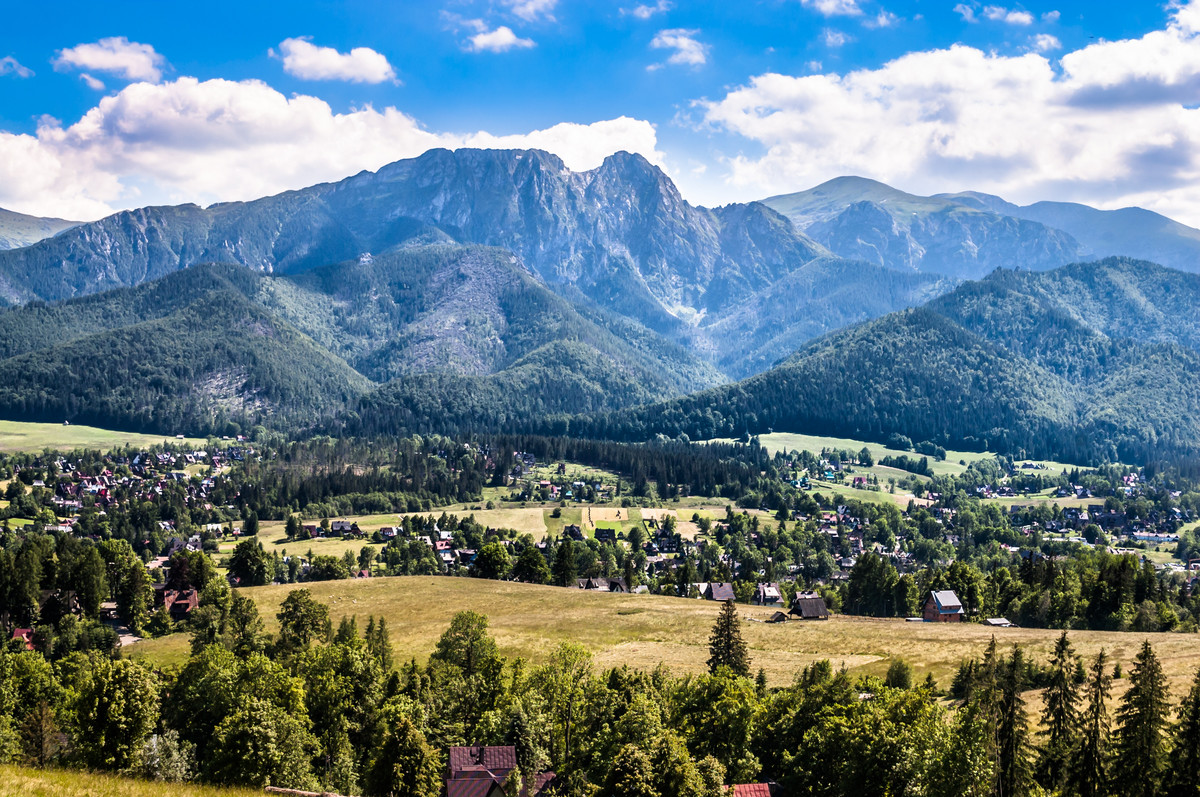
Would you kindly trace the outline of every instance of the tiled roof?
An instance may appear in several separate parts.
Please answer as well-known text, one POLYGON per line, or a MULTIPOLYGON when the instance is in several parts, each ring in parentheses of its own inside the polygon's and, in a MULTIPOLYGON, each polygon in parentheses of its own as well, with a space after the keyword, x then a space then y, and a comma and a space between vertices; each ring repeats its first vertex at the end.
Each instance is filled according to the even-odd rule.
POLYGON ((743 784, 731 786, 731 791, 732 797, 770 797, 770 787, 766 784, 743 784))

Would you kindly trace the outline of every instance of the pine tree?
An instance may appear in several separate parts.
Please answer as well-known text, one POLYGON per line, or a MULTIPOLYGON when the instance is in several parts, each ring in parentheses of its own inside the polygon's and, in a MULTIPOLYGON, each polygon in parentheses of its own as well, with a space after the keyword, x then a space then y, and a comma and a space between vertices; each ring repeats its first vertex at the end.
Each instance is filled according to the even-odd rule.
POLYGON ((1173 753, 1171 757, 1172 764, 1168 793, 1173 797, 1191 796, 1200 794, 1200 670, 1198 670, 1190 690, 1178 710, 1178 721, 1174 729, 1173 753))
POLYGON ((1107 793, 1108 777, 1106 762, 1108 756, 1110 727, 1107 705, 1112 679, 1107 670, 1107 656, 1102 648, 1091 666, 1084 696, 1085 706, 1080 718, 1079 741, 1068 776, 1071 793, 1086 797, 1099 797, 1107 793))
POLYGON ((555 585, 562 587, 576 586, 577 570, 576 558, 572 542, 568 539, 563 539, 556 549, 553 571, 555 585))
POLYGON ((745 643, 742 638, 740 630, 740 622, 734 601, 725 601, 710 637, 710 657, 707 663, 711 673, 715 673, 719 667, 725 666, 737 675, 748 676, 750 671, 750 661, 745 643))
POLYGON ((1117 711, 1117 726, 1115 734, 1113 773, 1114 787, 1123 795, 1150 797, 1159 793, 1159 786, 1166 764, 1167 742, 1166 732, 1169 720, 1168 686, 1161 665, 1148 641, 1145 641, 1135 660, 1129 676, 1130 685, 1117 711))
POLYGON ((1041 750, 1038 766, 1038 776, 1043 786, 1052 791, 1061 787, 1075 742, 1075 733, 1079 718, 1079 687, 1074 676, 1079 662, 1064 631, 1058 639, 1050 664, 1050 682, 1043 695, 1042 732, 1045 742, 1041 750))
POLYGON ((998 675, 999 697, 997 708, 998 793, 1002 795, 1019 795, 1028 793, 1031 779, 1028 743, 1028 723, 1022 691, 1026 667, 1024 657, 1019 646, 1014 646, 1010 660, 1000 663, 998 675))

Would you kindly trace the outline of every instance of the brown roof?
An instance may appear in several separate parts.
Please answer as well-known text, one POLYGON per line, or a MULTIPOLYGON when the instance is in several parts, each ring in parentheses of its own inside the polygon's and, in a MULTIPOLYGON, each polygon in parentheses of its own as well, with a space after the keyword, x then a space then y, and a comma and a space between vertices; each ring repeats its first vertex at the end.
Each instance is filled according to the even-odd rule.
POLYGON ((706 597, 711 600, 718 601, 730 601, 735 600, 735 594, 732 584, 727 582, 712 582, 709 585, 706 597))
POLYGON ((823 619, 829 617, 829 611, 822 597, 814 593, 800 593, 796 597, 789 613, 799 616, 804 619, 823 619))
POLYGON ((450 747, 449 768, 452 778, 459 777, 458 773, 487 771, 497 774, 507 775, 516 765, 515 746, 490 746, 488 747, 450 747))

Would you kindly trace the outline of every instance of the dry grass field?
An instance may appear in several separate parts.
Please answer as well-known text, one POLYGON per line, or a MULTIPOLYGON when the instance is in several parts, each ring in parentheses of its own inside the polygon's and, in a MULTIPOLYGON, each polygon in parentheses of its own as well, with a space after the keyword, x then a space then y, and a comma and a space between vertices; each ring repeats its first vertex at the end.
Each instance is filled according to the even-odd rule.
POLYGON ((93 774, 84 772, 47 769, 43 770, 0 765, 0 794, 27 797, 250 797, 263 795, 259 790, 208 787, 195 785, 142 781, 114 776, 93 774))
MULTIPOLYGON (((645 595, 616 595, 466 578, 408 577, 307 584, 316 599, 328 604, 335 624, 343 615, 358 615, 361 626, 369 615, 386 617, 397 660, 425 660, 455 612, 468 608, 486 614, 502 653, 540 661, 562 641, 578 642, 592 651, 599 666, 629 665, 649 669, 663 662, 679 673, 701 673, 706 667, 708 637, 719 607, 711 602, 645 595)), ((773 612, 759 607, 739 606, 754 668, 763 667, 772 685, 787 685, 802 667, 821 658, 856 672, 882 675, 893 658, 903 658, 913 665, 919 679, 930 673, 945 689, 960 661, 980 654, 994 633, 1002 648, 1018 643, 1037 661, 1046 661, 1059 632, 1033 629, 990 629, 976 624, 946 625, 836 616, 825 622, 762 623, 773 612)), ((1173 695, 1181 695, 1200 662, 1200 638, 1195 635, 1075 631, 1070 634, 1077 651, 1090 658, 1103 646, 1126 671, 1143 640, 1150 637, 1172 682, 1173 695)), ((179 633, 166 638, 141 642, 129 649, 129 655, 167 663, 181 662, 187 655, 188 636, 179 633)), ((256 601, 270 631, 276 630, 275 612, 292 586, 270 586, 245 590, 256 601)))

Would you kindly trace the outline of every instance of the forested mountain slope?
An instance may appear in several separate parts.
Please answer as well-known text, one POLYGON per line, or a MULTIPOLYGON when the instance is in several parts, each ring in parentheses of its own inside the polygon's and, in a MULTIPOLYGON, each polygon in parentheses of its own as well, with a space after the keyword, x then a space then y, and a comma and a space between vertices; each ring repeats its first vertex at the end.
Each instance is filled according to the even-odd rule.
POLYGON ((881 439, 893 432, 950 446, 987 448, 1019 454, 1081 460, 1148 459, 1159 455, 1200 454, 1200 357, 1193 331, 1200 320, 1200 279, 1134 261, 1112 260, 1035 274, 998 272, 981 281, 967 284, 919 309, 897 313, 812 342, 776 368, 744 381, 653 406, 571 421, 573 433, 631 440, 663 434, 708 438, 774 431, 799 431, 881 439), (1145 336, 1159 311, 1178 315, 1158 336, 1145 336))

